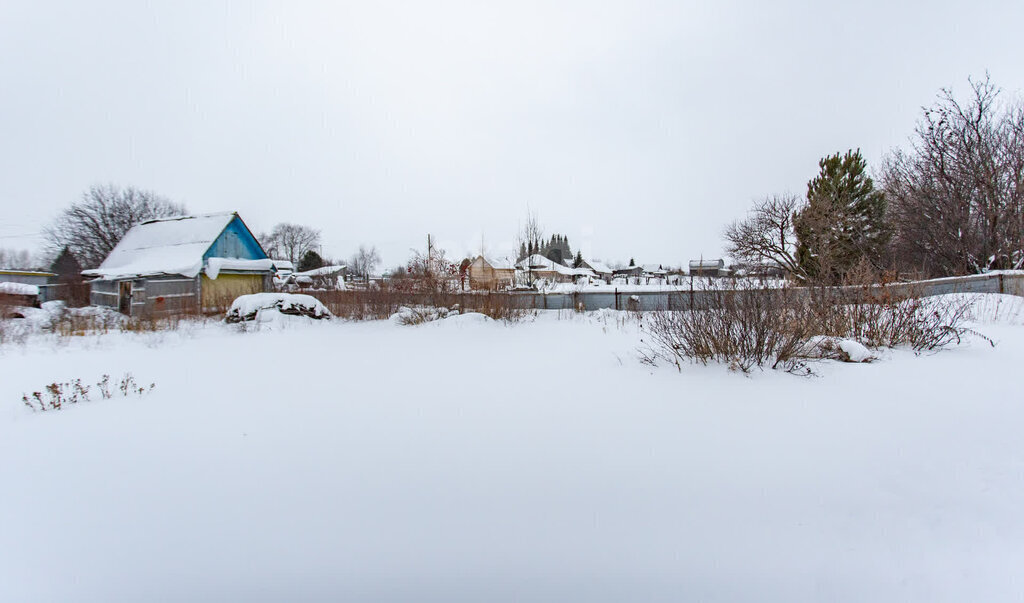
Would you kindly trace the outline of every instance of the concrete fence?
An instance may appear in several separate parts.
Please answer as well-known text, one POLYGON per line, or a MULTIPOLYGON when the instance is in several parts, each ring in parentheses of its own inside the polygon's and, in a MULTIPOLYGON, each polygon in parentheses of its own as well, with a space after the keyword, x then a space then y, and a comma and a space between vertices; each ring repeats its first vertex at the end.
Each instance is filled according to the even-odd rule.
MULTIPOLYGON (((517 292, 492 294, 497 295, 509 295, 514 306, 527 309, 583 310, 588 311, 607 309, 644 311, 697 309, 708 307, 721 291, 698 288, 655 291, 635 291, 627 288, 621 291, 581 291, 569 293, 517 292)), ((953 293, 1001 293, 1024 296, 1024 271, 1003 272, 893 284, 885 286, 899 293, 925 297, 953 293)))

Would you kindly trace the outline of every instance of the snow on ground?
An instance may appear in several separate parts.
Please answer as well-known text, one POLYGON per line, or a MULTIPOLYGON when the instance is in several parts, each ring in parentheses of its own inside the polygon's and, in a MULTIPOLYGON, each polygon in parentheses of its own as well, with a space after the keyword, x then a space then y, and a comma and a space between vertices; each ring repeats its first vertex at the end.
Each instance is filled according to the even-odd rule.
POLYGON ((1 601, 633 601, 908 601, 1012 601, 1024 598, 1024 443, 1024 406, 1017 377, 1024 355, 1024 327, 1018 299, 990 298, 999 318, 977 326, 999 345, 977 339, 931 356, 892 350, 871 364, 820 363, 811 379, 771 371, 744 376, 719 367, 650 368, 638 362, 636 324, 611 310, 580 316, 552 311, 515 326, 473 317, 411 326, 333 321, 242 331, 235 326, 206 323, 174 333, 114 333, 62 343, 44 337, 0 349, 0 587, 1 601), (147 396, 96 401, 54 412, 30 413, 19 397, 52 381, 126 373, 158 387, 147 396))

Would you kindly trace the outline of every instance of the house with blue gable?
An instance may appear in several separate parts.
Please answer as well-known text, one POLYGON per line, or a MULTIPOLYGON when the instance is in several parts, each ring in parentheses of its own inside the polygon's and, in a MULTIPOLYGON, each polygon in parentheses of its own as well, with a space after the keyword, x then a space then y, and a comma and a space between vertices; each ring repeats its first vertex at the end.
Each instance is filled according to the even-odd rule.
POLYGON ((130 316, 154 316, 178 313, 224 311, 240 295, 271 290, 275 266, 238 214, 232 212, 197 216, 186 216, 146 221, 131 228, 97 269, 83 271, 83 276, 90 278, 91 304, 114 308, 130 316))

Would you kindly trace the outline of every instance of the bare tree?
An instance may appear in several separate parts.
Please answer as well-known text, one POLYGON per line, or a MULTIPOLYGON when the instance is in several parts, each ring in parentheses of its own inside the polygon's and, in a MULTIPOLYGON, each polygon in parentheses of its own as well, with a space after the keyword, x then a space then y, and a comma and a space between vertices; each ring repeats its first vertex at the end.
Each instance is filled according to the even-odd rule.
POLYGON ((147 220, 186 214, 185 207, 155 193, 135 188, 109 184, 91 186, 81 199, 62 211, 55 221, 44 231, 50 253, 54 256, 66 247, 78 258, 84 267, 93 268, 98 267, 114 247, 133 226, 147 220))
POLYGON ((0 269, 29 270, 39 263, 34 261, 30 252, 26 250, 20 250, 0 248, 0 269))
POLYGON ((932 276, 945 276, 1024 266, 1024 105, 1019 101, 1005 105, 998 101, 999 90, 987 78, 971 82, 972 95, 966 103, 958 102, 951 90, 943 89, 936 105, 925 109, 908 151, 897 150, 887 158, 882 175, 895 231, 893 251, 898 266, 932 276))
POLYGON ((377 248, 373 246, 360 245, 357 252, 353 255, 349 262, 349 267, 352 273, 362 278, 365 282, 369 282, 369 278, 372 272, 380 265, 381 259, 377 248))
POLYGON ((280 223, 274 227, 270 234, 261 234, 260 242, 266 252, 273 258, 287 259, 297 266, 302 257, 308 252, 316 249, 320 243, 320 231, 306 226, 287 223, 280 223))
POLYGON ((526 221, 521 225, 516 238, 516 243, 519 250, 519 260, 523 259, 533 254, 539 253, 544 244, 544 234, 536 212, 528 211, 526 221))
POLYGON ((412 256, 406 268, 409 284, 413 289, 423 292, 445 294, 453 291, 458 280, 458 266, 447 259, 445 250, 440 248, 433 244, 433 238, 428 233, 426 254, 416 249, 411 250, 412 256))
POLYGON ((806 276, 797 259, 797 240, 794 229, 794 217, 805 205, 797 195, 787 195, 771 195, 757 202, 744 219, 735 221, 727 227, 724 234, 727 244, 727 252, 738 261, 756 265, 768 264, 780 267, 797 278, 804 279, 806 276))
MULTIPOLYGON (((540 252, 544 244, 544 235, 536 212, 528 210, 526 222, 521 225, 516 237, 516 244, 519 249, 518 258, 520 261, 540 252)), ((527 280, 527 285, 532 286, 534 282, 533 273, 531 262, 527 262, 526 276, 527 280)))

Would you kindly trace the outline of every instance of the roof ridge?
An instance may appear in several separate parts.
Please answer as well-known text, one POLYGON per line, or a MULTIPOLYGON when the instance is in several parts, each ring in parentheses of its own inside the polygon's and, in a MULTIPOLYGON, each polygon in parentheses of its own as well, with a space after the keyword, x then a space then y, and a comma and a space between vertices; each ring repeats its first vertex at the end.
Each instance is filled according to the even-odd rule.
POLYGON ((140 222, 137 224, 148 224, 162 222, 179 221, 183 220, 234 215, 237 215, 237 211, 225 211, 221 212, 215 212, 203 214, 183 215, 151 219, 140 222))

